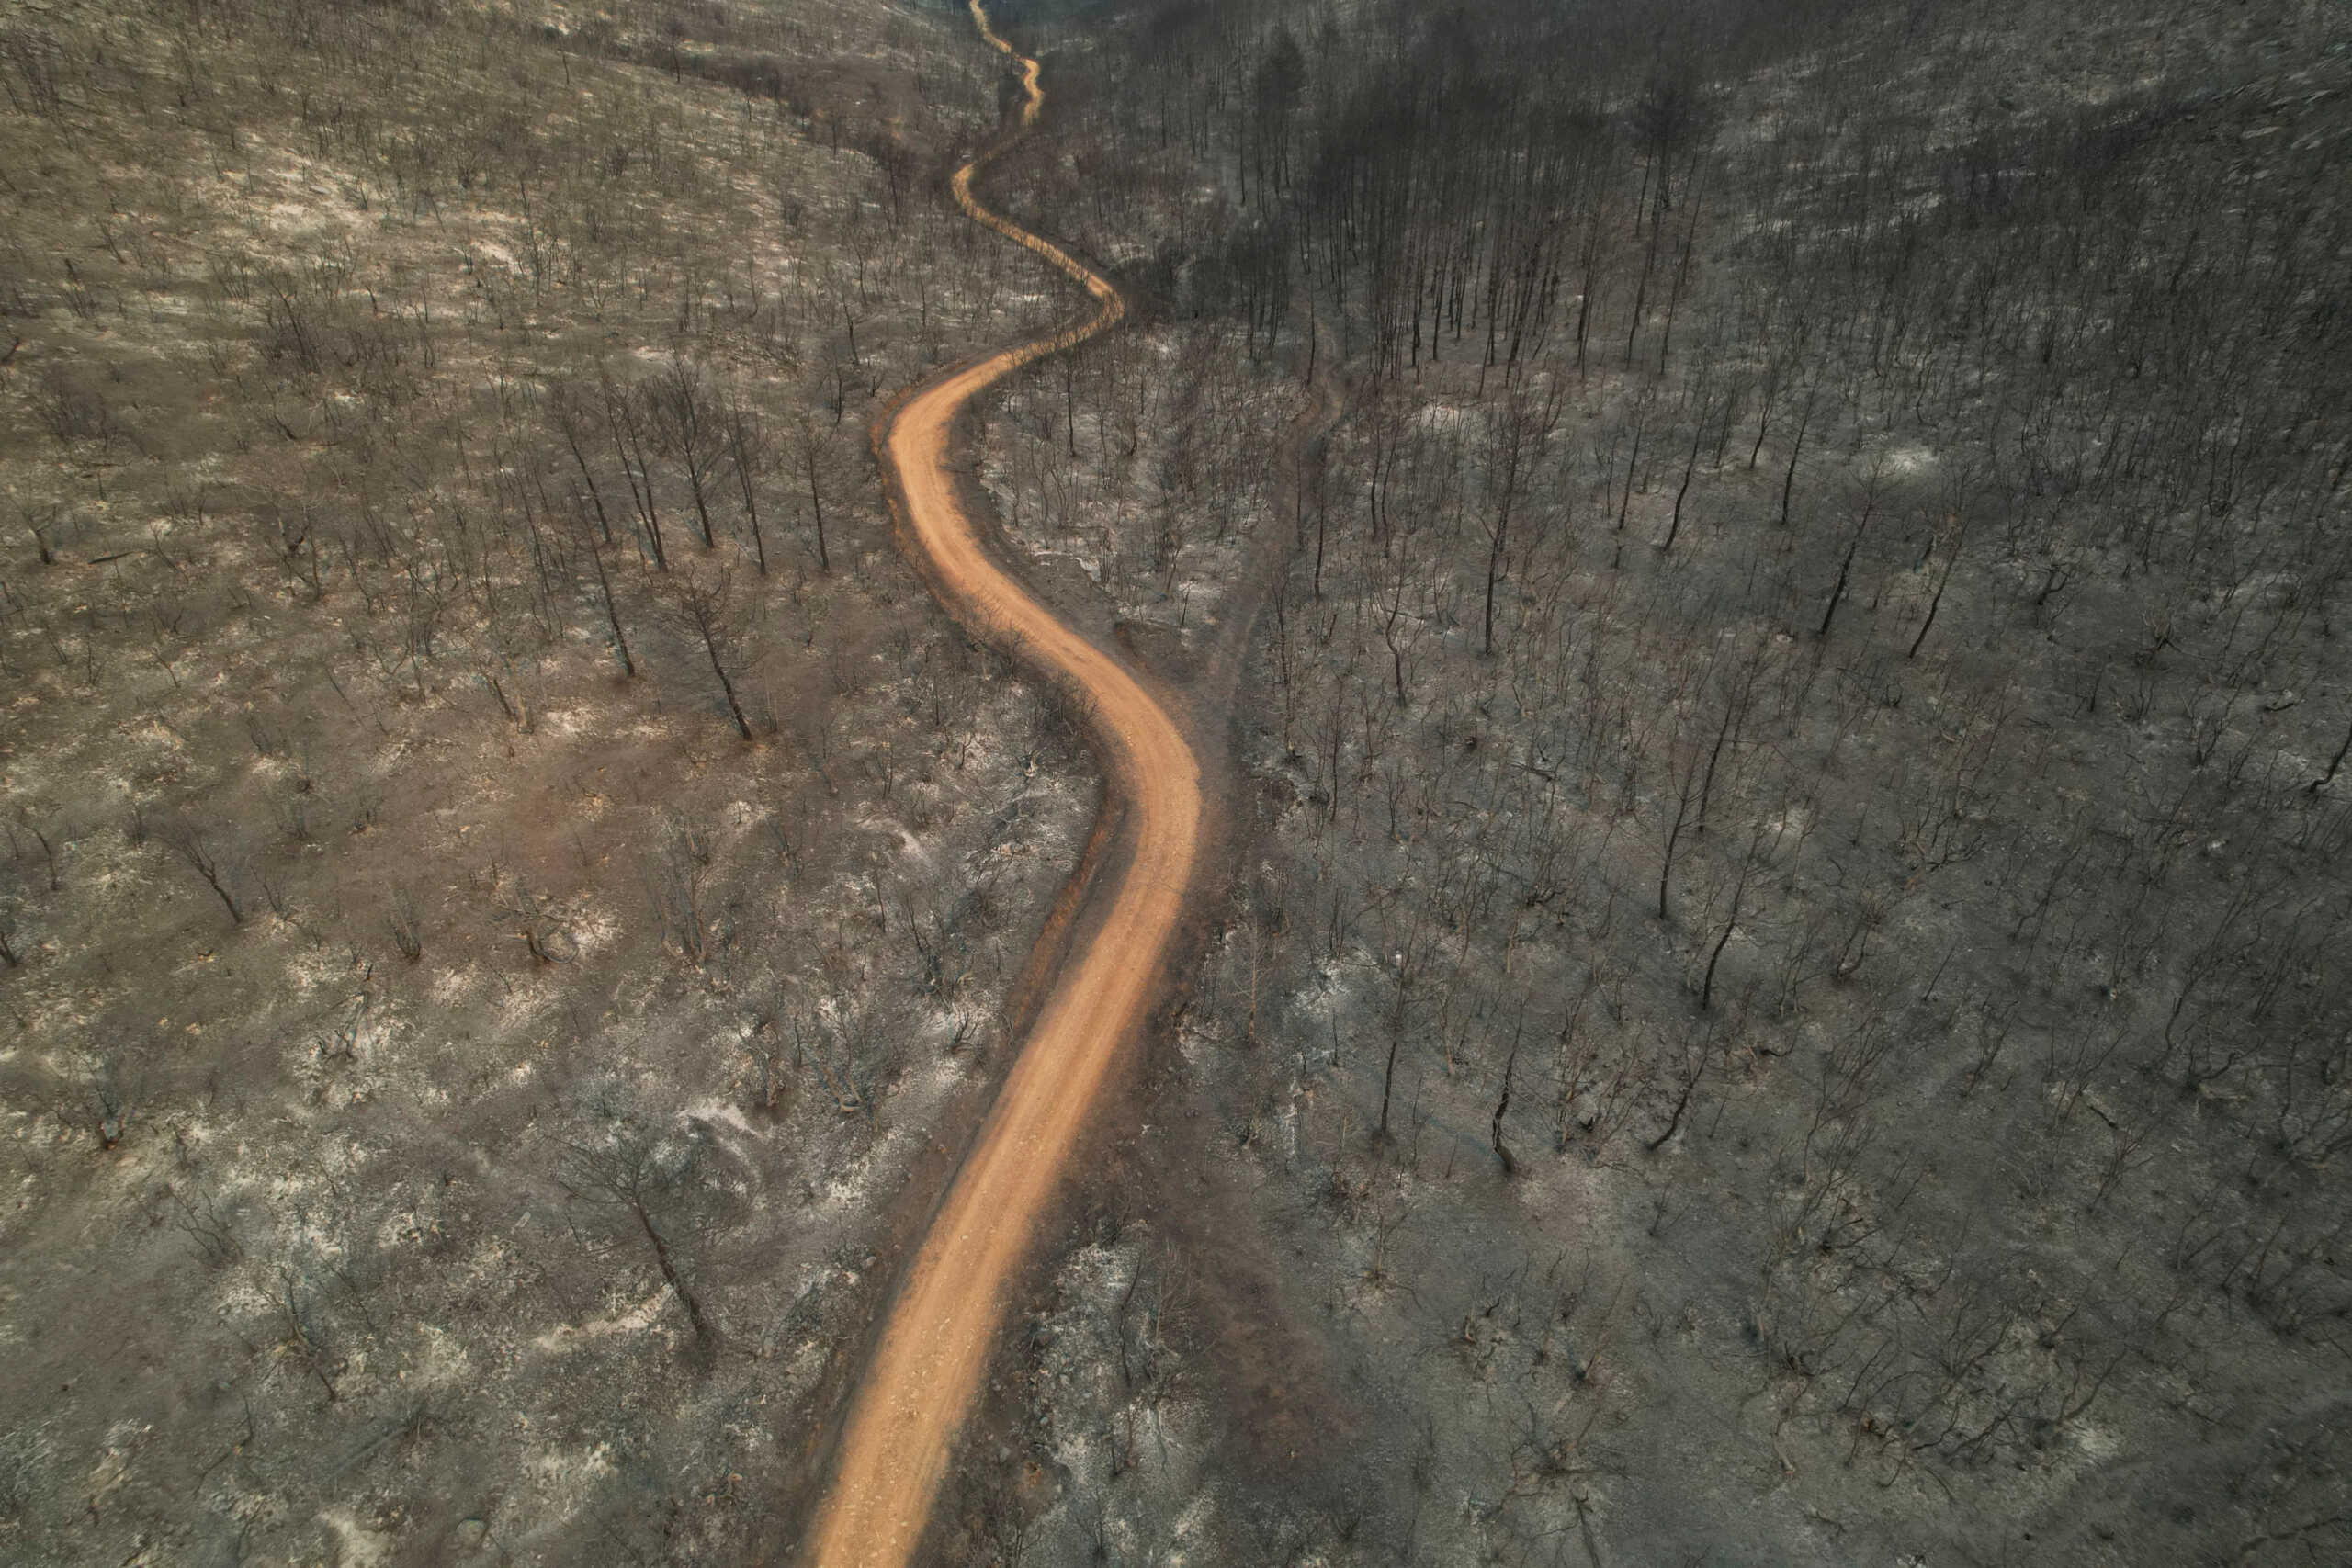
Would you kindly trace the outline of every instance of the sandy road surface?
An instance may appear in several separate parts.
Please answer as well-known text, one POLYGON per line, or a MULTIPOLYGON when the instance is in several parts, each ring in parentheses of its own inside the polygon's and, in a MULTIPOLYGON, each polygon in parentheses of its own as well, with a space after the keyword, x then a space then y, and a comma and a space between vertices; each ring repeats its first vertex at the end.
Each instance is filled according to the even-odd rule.
MULTIPOLYGON (((965 619, 1080 692, 1129 810, 1131 857, 1109 913, 1091 942, 1068 962, 918 1255, 849 1415, 831 1488, 819 1511, 807 1556, 822 1568, 904 1564, 911 1555, 933 1509, 954 1440, 971 1405, 1004 1310, 1004 1292, 1086 1122, 1107 1070, 1146 1012, 1196 863, 1204 797, 1197 761, 1177 725, 1125 668, 1072 630, 989 558, 947 465, 952 425, 964 406, 999 379, 1035 358, 1072 345, 1118 321, 1125 309, 1114 287, 1061 250, 988 211, 971 196, 971 178, 988 153, 957 171, 952 188, 967 215, 1046 258, 1088 288, 1099 308, 1081 326, 1001 352, 919 390, 888 425, 881 446, 900 494, 904 527, 928 558, 935 584, 965 619)), ((1032 123, 1041 100, 1036 62, 1016 54, 970 0, 982 37, 1019 62, 1027 96, 1020 123, 1032 123)))

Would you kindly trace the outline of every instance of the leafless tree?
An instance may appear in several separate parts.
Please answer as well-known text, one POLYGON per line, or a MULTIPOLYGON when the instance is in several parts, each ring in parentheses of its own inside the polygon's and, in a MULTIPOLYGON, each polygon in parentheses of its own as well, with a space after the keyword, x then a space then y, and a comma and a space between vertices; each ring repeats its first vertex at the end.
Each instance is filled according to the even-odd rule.
POLYGON ((119 1037, 88 1048, 82 1055, 79 1068, 79 1089, 84 1118, 103 1150, 111 1150, 122 1142, 129 1134, 147 1092, 148 1054, 140 1045, 119 1037))
POLYGON ((739 389, 729 392, 723 412, 726 449, 736 479, 754 551, 757 571, 764 577, 768 565, 758 504, 759 481, 774 464, 775 456, 771 439, 752 401, 739 389))
POLYGON ((558 1178, 566 1191, 601 1227, 594 1235, 605 1245, 618 1246, 630 1236, 644 1245, 663 1283, 687 1315, 697 1347, 707 1352, 719 1337, 678 1247, 696 1233, 710 1176, 707 1141, 696 1132, 662 1134, 635 1113, 607 1100, 598 1106, 588 1128, 564 1145, 558 1178))
POLYGON ((696 642, 718 684, 733 724, 745 742, 755 739, 739 697, 733 667, 739 656, 738 643, 743 630, 742 608, 737 602, 731 565, 722 559, 675 573, 667 587, 667 601, 679 626, 696 642))
POLYGON ((424 948, 424 930, 421 916, 413 895, 406 888, 395 890, 386 923, 403 959, 412 964, 420 960, 424 948))
POLYGON ((831 572, 824 509, 823 459, 825 449, 824 439, 811 421, 804 417, 796 422, 793 432, 794 457, 807 491, 809 504, 813 541, 820 572, 831 572))
POLYGON ((700 369, 674 357, 669 366, 645 386, 644 396, 657 449, 674 460, 684 474, 705 549, 715 548, 716 536, 708 508, 707 486, 728 447, 727 419, 711 396, 700 369))
POLYGON ((233 923, 241 926, 244 918, 234 888, 236 869, 209 833, 187 822, 178 822, 163 829, 159 835, 166 849, 201 879, 229 913, 233 923))

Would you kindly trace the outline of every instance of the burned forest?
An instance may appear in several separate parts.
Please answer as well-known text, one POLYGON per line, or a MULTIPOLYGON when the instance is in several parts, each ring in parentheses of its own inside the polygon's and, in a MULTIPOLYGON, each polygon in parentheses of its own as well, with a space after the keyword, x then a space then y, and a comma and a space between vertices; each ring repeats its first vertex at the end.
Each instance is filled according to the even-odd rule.
POLYGON ((0 1561, 45 1563, 1526 1564, 2306 1565, 2352 1559, 2352 15, 2324 0, 48 0, 0 14, 0 1561))

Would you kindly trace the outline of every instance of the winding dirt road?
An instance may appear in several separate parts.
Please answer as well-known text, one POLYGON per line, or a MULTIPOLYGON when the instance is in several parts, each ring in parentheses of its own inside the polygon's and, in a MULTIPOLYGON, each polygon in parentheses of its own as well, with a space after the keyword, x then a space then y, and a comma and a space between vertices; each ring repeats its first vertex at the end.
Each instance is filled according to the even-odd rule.
MULTIPOLYGON (((1038 666, 1085 705, 1115 788, 1129 805, 1130 859, 1107 916, 1084 951, 1074 953, 1042 1010, 908 1275, 847 1421, 831 1488, 818 1512, 807 1557, 821 1568, 898 1568, 909 1561, 929 1519, 955 1438, 970 1408, 1004 1312, 1006 1288, 1058 1182, 1112 1064, 1148 1009, 1198 859, 1204 797, 1199 764, 1179 727, 1126 669, 1070 628, 991 559, 977 525, 963 509, 949 462, 951 431, 961 410, 995 382, 1037 357, 1075 345, 1121 320, 1125 306, 1114 286, 1065 252, 988 210, 971 194, 971 180, 997 148, 959 168, 952 190, 967 215, 1043 257, 1088 288, 1098 309, 1082 325, 991 355, 920 389, 891 418, 879 443, 909 535, 925 556, 935 588, 967 624, 1038 666)), ((1029 127, 1042 104, 1038 62, 1018 54, 992 28, 978 0, 969 6, 983 38, 1019 63, 1026 96, 1019 124, 1029 127)))

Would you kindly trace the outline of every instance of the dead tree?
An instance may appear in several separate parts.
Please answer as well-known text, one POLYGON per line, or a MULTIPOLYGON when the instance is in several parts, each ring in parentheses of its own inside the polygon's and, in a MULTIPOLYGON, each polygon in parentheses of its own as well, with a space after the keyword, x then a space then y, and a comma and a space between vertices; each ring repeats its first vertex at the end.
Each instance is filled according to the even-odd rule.
POLYGON ((727 445, 724 421, 715 412, 699 371, 683 361, 675 360, 644 389, 656 447, 680 464, 685 475, 704 548, 715 548, 715 533, 708 510, 707 483, 727 445))
POLYGON ((820 571, 831 573, 823 505, 821 467, 823 440, 811 422, 804 418, 797 424, 795 435, 795 456, 808 491, 812 518, 813 538, 820 571))
POLYGON ((1926 641, 1934 625, 1952 574, 1960 560, 1966 538, 1966 521, 1956 512, 1949 518, 1950 534, 1944 558, 1937 577, 1922 623, 1905 653, 1905 659, 1916 658, 1926 641))
POLYGON ((677 1236, 704 1177, 701 1143, 691 1136, 662 1139, 633 1117, 605 1109, 606 1126, 596 1135, 567 1143, 559 1179, 570 1198, 600 1212, 606 1224, 643 1242, 662 1280, 684 1310, 698 1345, 706 1349, 717 1344, 717 1331, 677 1253, 677 1236))
POLYGON ((621 388, 607 376, 600 382, 608 431, 650 547, 650 558, 658 570, 668 571, 669 565, 653 489, 651 469, 646 459, 644 425, 635 388, 621 388))
POLYGON ((1855 525, 1844 549, 1834 585, 1815 634, 1816 638, 1825 639, 1828 637, 1836 613, 1847 595, 1853 564, 1876 513, 1884 477, 1883 468, 1873 464, 1864 477, 1855 525))
POLYGON ((1492 1114, 1490 1128, 1490 1145, 1507 1178, 1517 1173, 1517 1161, 1503 1139, 1503 1124, 1510 1107, 1517 1058, 1523 1033, 1524 1016, 1515 1027, 1510 1047, 1507 1056, 1499 1094, 1492 1114))
POLYGON ((2344 739, 2334 753, 2325 771, 2307 786, 2307 794, 2317 795, 2325 790, 2333 782, 2344 765, 2348 754, 2352 754, 2352 728, 2348 728, 2344 739))
POLYGON ((81 1065, 82 1110, 102 1150, 112 1150, 121 1143, 130 1130, 145 1092, 146 1059, 144 1052, 122 1040, 88 1049, 81 1065))
POLYGON ((1762 844, 1762 831, 1760 827, 1742 858, 1735 879, 1725 920, 1711 952, 1702 980, 1700 1007, 1702 1011, 1711 1008, 1713 988, 1719 963, 1737 924, 1752 872, 1758 863, 1762 844))
POLYGON ((602 554, 603 543, 589 534, 582 516, 581 542, 593 565, 601 602, 613 638, 615 649, 627 677, 635 678, 638 671, 617 608, 616 596, 602 554))
POLYGON ((758 509, 757 479, 767 470, 774 459, 773 446, 754 408, 740 395, 729 394, 724 414, 727 450, 742 501, 758 572, 765 577, 768 567, 758 509))
POLYGON ((209 886, 230 915, 233 924, 241 926, 244 916, 232 886, 234 870, 205 834, 189 825, 180 824, 164 829, 160 836, 165 846, 209 886))
POLYGON ((596 515, 604 543, 612 543, 613 532, 609 517, 585 454, 584 445, 593 413, 584 388, 574 385, 558 387, 549 400, 556 423, 574 461, 596 515))
POLYGON ((1522 397, 1516 386, 1497 418, 1487 455, 1488 494, 1485 523, 1488 545, 1485 581, 1482 655, 1493 655, 1496 594, 1507 563, 1512 512, 1530 473, 1541 463, 1560 420, 1566 388, 1555 382, 1546 389, 1540 400, 1522 397))
POLYGON ((717 681, 734 726, 744 741, 753 740, 753 732, 741 703, 730 666, 736 660, 736 644, 740 633, 739 617, 733 596, 731 570, 722 562, 707 570, 681 571, 673 578, 668 598, 680 626, 698 641, 717 681))

